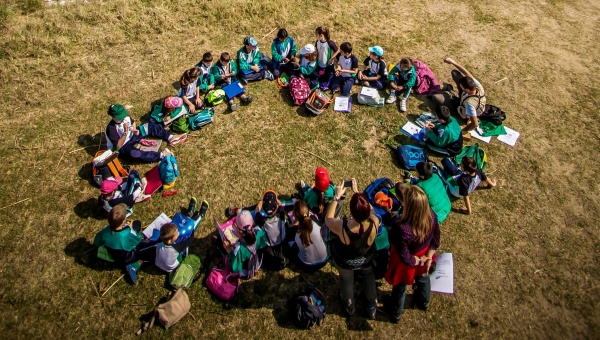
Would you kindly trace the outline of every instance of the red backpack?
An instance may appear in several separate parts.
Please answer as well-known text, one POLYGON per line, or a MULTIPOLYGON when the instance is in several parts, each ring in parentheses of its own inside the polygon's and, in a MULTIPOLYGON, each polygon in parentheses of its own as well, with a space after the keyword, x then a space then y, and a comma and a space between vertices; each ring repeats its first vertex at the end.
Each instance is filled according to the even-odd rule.
POLYGON ((303 77, 295 77, 290 80, 289 85, 290 93, 293 101, 295 105, 299 106, 303 104, 308 98, 311 92, 309 84, 303 77))

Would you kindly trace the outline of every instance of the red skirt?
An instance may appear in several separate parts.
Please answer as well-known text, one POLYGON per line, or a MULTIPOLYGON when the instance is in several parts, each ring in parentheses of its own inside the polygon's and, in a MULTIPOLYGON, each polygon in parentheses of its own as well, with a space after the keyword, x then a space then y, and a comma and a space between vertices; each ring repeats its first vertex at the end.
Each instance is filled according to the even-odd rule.
MULTIPOLYGON (((390 250, 390 261, 385 276, 386 281, 391 285, 395 286, 401 283, 408 285, 412 285, 414 282, 414 277, 424 275, 426 271, 426 266, 407 266, 400 258, 394 245, 391 245, 390 250)), ((417 253, 411 255, 419 257, 426 255, 428 248, 427 247, 417 253)))

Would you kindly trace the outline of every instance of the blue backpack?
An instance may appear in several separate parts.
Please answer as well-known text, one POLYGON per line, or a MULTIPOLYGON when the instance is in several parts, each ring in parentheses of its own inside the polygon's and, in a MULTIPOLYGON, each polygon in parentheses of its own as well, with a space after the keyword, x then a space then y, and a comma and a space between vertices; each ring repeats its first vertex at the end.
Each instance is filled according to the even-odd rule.
MULTIPOLYGON (((384 192, 388 196, 392 198, 394 205, 399 204, 394 194, 390 194, 390 190, 394 188, 395 184, 391 179, 385 177, 377 179, 367 186, 364 192, 381 222, 382 222, 383 218, 387 217, 387 213, 384 209, 379 207, 375 202, 375 195, 379 192, 384 192)), ((378 230, 378 234, 382 231, 378 230)))
POLYGON ((167 156, 163 157, 159 165, 159 170, 160 178, 164 186, 173 183, 179 175, 178 165, 176 159, 172 154, 167 156))
POLYGON ((214 114, 214 108, 205 108, 200 113, 193 115, 188 116, 188 124, 191 130, 197 130, 208 124, 212 123, 214 114))
POLYGON ((406 170, 415 170, 417 163, 427 161, 427 156, 424 151, 420 148, 415 146, 409 145, 399 145, 397 148, 398 160, 401 167, 406 170))

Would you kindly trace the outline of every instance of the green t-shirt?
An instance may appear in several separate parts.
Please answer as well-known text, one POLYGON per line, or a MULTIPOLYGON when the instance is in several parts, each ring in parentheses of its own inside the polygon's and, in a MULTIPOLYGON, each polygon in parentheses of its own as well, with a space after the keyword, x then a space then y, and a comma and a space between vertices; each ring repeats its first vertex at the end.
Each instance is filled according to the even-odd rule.
MULTIPOLYGON (((318 209, 319 195, 314 189, 310 188, 304 194, 304 201, 308 204, 309 209, 313 210, 318 209)), ((335 186, 331 183, 324 193, 325 203, 327 204, 334 196, 335 190, 335 186)))
POLYGON ((116 250, 130 251, 135 249, 142 239, 142 235, 138 233, 133 229, 127 226, 120 230, 116 231, 112 231, 109 226, 107 226, 96 234, 94 241, 94 246, 98 247, 103 246, 116 250))

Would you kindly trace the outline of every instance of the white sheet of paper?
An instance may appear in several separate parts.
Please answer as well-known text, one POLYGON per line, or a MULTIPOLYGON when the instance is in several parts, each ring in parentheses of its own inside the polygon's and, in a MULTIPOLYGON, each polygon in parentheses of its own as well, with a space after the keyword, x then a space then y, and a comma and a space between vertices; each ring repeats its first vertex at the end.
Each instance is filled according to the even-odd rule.
POLYGON ((502 135, 498 136, 498 140, 511 146, 515 146, 516 143, 520 135, 520 133, 510 128, 505 126, 505 129, 507 133, 506 135, 502 135))
POLYGON ((334 111, 338 111, 345 112, 349 111, 349 102, 350 98, 348 97, 342 96, 338 96, 335 98, 334 107, 334 111))
POLYGON ((409 121, 407 121, 401 129, 401 131, 410 135, 418 135, 422 129, 422 128, 415 124, 409 121))
POLYGON ((144 229, 142 233, 149 239, 152 235, 153 234, 153 230, 160 230, 162 226, 166 224, 171 222, 171 218, 168 217, 165 213, 161 213, 148 227, 144 229))
POLYGON ((362 95, 371 98, 375 98, 375 97, 378 93, 376 89, 374 88, 363 86, 360 93, 362 95))
POLYGON ((478 129, 475 129, 470 132, 471 136, 486 143, 490 143, 492 137, 490 136, 485 137, 480 134, 477 130, 478 129))
POLYGON ((453 258, 452 253, 442 253, 437 257, 436 264, 436 269, 431 275, 430 273, 431 290, 435 292, 443 293, 452 294, 454 293, 453 284, 453 258))

